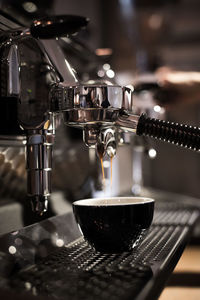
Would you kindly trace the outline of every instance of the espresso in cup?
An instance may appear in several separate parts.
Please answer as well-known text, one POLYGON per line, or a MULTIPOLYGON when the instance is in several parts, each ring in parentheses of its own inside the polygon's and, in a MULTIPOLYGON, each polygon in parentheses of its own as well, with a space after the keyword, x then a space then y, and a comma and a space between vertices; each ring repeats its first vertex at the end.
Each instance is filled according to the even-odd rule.
POLYGON ((117 253, 132 250, 142 235, 143 232, 150 227, 153 218, 154 208, 154 200, 149 198, 137 197, 114 197, 116 198, 88 199, 81 200, 73 202, 73 210, 76 220, 83 235, 90 245, 98 251, 105 253, 117 253))

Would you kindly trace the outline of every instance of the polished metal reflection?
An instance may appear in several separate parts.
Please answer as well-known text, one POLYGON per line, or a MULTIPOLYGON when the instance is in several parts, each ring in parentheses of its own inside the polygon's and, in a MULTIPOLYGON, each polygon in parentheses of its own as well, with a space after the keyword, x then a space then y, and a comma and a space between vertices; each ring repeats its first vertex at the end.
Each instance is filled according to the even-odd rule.
POLYGON ((58 84, 53 87, 51 93, 51 102, 54 106, 54 110, 66 110, 74 108, 75 109, 88 109, 107 108, 111 107, 117 109, 123 108, 127 109, 131 108, 131 100, 132 96, 131 89, 115 85, 109 82, 98 82, 95 84, 87 84, 70 86, 66 87, 62 84, 58 84))
POLYGON ((110 128, 112 127, 106 128, 107 127, 101 129, 101 130, 97 144, 97 151, 99 147, 102 149, 103 149, 103 154, 107 153, 107 155, 111 158, 115 156, 116 155, 117 143, 117 135, 116 128, 110 128))
POLYGON ((116 154, 117 142, 116 128, 119 128, 123 130, 135 132, 138 124, 139 116, 132 114, 132 90, 126 87, 123 87, 106 83, 99 82, 95 84, 88 84, 69 87, 65 87, 59 84, 54 86, 51 92, 51 101, 52 107, 55 111, 62 112, 65 124, 71 126, 83 128, 83 139, 88 147, 97 147, 97 150, 102 149, 102 155, 108 154, 111 157, 116 154))
POLYGON ((17 45, 11 45, 10 49, 9 50, 8 57, 9 67, 9 71, 8 76, 9 74, 8 82, 7 96, 19 96, 20 92, 20 78, 19 74, 20 70, 19 67, 19 62, 18 49, 17 45))
POLYGON ((138 116, 133 115, 131 114, 132 106, 132 90, 126 87, 117 86, 107 83, 100 83, 95 85, 91 84, 74 86, 70 87, 65 87, 59 84, 54 86, 51 91, 51 99, 52 109, 55 111, 62 111, 65 124, 73 126, 84 127, 87 125, 93 125, 107 126, 112 125, 120 127, 134 132, 137 126, 138 116))
POLYGON ((6 32, 4 38, 1 34, 3 41, 0 46, 1 53, 0 62, 1 71, 0 94, 1 105, 0 116, 0 128, 1 144, 10 145, 20 144, 20 146, 26 145, 27 155, 27 181, 28 193, 32 200, 34 210, 40 213, 47 209, 47 200, 51 191, 52 146, 53 144, 56 124, 55 120, 57 114, 52 113, 50 105, 49 94, 50 88, 53 84, 61 82, 71 84, 77 83, 76 76, 60 49, 56 41, 41 41, 33 38, 27 30, 22 29, 15 32, 6 32), (18 137, 22 135, 26 136, 26 144, 24 140, 18 137), (59 58, 55 58, 58 54, 59 58))

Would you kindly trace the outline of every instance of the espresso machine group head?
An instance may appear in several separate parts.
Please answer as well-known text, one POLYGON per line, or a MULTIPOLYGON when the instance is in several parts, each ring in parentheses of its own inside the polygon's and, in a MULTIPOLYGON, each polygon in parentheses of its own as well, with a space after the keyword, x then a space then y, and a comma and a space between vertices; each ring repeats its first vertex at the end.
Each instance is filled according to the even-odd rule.
POLYGON ((35 21, 32 25, 30 30, 22 28, 6 32, 0 36, 0 60, 1 66, 0 75, 1 79, 0 94, 0 139, 6 144, 10 140, 21 141, 21 136, 25 136, 24 141, 26 145, 27 185, 28 194, 32 201, 33 210, 40 214, 47 210, 47 201, 51 191, 52 148, 57 120, 62 115, 66 125, 80 127, 83 131, 83 139, 88 146, 95 147, 102 156, 106 153, 111 157, 116 154, 116 135, 117 129, 134 132, 140 135, 148 135, 197 150, 200 148, 200 130, 186 125, 181 125, 148 118, 144 115, 138 116, 132 113, 134 104, 132 89, 104 82, 92 81, 82 84, 78 82, 75 71, 70 66, 69 62, 63 54, 55 38, 56 37, 77 32, 77 30, 87 25, 87 19, 75 16, 57 16, 35 21))

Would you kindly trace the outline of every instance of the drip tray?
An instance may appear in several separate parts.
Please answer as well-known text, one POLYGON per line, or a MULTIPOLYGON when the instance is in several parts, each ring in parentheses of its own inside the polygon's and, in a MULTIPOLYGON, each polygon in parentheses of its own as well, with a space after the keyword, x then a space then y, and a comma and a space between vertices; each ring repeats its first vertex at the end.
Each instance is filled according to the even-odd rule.
MULTIPOLYGON (((41 240, 36 238, 38 247, 40 246, 40 252, 35 251, 33 255, 29 254, 29 262, 22 254, 22 249, 17 251, 14 255, 15 259, 15 266, 7 277, 4 278, 3 286, 16 291, 18 293, 28 292, 36 296, 42 296, 46 299, 68 299, 73 300, 88 299, 108 299, 112 300, 129 299, 157 299, 164 286, 165 283, 177 262, 186 244, 191 232, 193 226, 198 218, 199 214, 198 210, 175 207, 162 207, 156 209, 153 224, 135 249, 130 252, 125 252, 121 254, 102 254, 97 252, 88 245, 80 235, 73 239, 73 234, 68 242, 60 238, 62 232, 57 232, 56 247, 48 247, 43 249, 51 249, 50 253, 42 253, 41 248, 41 240)), ((66 221, 68 220, 71 232, 79 232, 75 230, 76 223, 74 222, 72 214, 60 216, 44 221, 42 226, 43 234, 48 227, 44 222, 53 222, 55 228, 61 229, 67 226, 66 221), (60 225, 58 228, 56 224, 60 225)), ((22 237, 33 236, 38 230, 39 223, 26 229, 16 235, 22 237)), ((62 233, 62 236, 66 238, 66 234, 62 233)), ((31 252, 29 247, 26 252, 31 252)), ((11 239, 13 245, 13 234, 11 239)), ((45 245, 43 238, 42 245, 45 245)), ((5 236, 1 238, 5 241, 5 236)))

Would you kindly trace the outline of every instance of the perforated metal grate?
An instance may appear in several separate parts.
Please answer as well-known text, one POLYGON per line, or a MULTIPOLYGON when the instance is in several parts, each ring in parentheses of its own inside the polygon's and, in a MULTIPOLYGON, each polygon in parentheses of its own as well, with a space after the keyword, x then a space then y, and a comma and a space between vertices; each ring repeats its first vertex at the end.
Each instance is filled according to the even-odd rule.
POLYGON ((123 299, 134 299, 145 286, 148 281, 155 275, 155 268, 159 274, 159 268, 170 254, 177 242, 184 234, 187 230, 188 226, 197 214, 184 210, 173 211, 167 210, 156 211, 153 225, 138 246, 138 247, 131 252, 125 252, 121 254, 102 254, 94 250, 81 238, 63 247, 36 265, 30 266, 22 270, 15 276, 11 282, 12 287, 19 290, 27 290, 36 295, 42 295, 52 297, 56 299, 69 299, 73 300, 78 299, 108 299, 112 300, 123 299))

